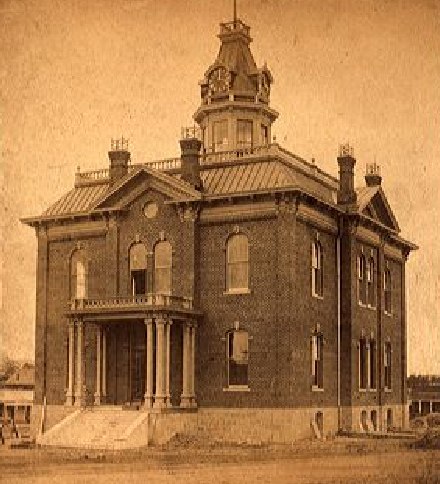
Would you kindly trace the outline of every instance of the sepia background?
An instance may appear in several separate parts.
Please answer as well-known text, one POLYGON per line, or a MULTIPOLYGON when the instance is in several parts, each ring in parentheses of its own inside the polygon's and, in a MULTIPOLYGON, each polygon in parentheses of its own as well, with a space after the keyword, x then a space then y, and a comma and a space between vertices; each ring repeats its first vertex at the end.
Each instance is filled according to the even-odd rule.
MULTIPOLYGON (((33 230, 20 224, 19 217, 37 215, 72 187, 77 165, 83 170, 106 168, 111 137, 128 137, 133 162, 144 162, 179 155, 180 127, 192 124, 192 116, 200 101, 199 79, 215 58, 219 45, 217 37, 220 22, 232 20, 232 0, 0 0, 0 36, 2 59, 0 70, 2 222, 1 231, 1 285, 0 354, 32 360, 34 343, 36 242, 33 230)), ((259 66, 266 60, 275 79, 270 104, 281 113, 272 130, 281 145, 308 160, 314 157, 321 168, 337 176, 337 145, 347 141, 354 145, 358 183, 362 185, 365 163, 375 161, 381 165, 384 190, 402 229, 402 235, 420 246, 420 250, 411 255, 407 266, 409 373, 440 373, 440 247, 439 238, 440 208, 440 0, 238 0, 238 16, 251 26, 252 50, 259 66)))

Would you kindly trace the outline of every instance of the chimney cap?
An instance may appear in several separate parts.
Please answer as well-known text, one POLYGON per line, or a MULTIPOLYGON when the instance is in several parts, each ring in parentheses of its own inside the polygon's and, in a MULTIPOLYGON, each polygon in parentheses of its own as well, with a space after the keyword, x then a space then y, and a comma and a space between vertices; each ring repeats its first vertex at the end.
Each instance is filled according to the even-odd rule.
POLYGON ((129 140, 128 139, 121 136, 121 138, 111 138, 111 151, 128 151, 128 144, 129 140))
POLYGON ((366 170, 365 179, 367 186, 374 187, 372 186, 377 186, 381 185, 382 178, 380 172, 380 165, 379 165, 375 162, 371 163, 367 163, 366 166, 366 170))
POLYGON ((347 141, 347 143, 339 145, 339 157, 354 157, 354 151, 353 146, 351 146, 347 141))

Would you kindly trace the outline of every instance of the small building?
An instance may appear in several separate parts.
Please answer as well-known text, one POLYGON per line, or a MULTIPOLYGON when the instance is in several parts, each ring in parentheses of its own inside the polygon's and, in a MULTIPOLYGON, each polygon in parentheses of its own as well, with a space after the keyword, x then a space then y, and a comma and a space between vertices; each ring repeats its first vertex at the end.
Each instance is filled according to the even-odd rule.
POLYGON ((34 390, 35 368, 33 364, 26 363, 15 372, 4 382, 0 388, 0 419, 4 425, 12 423, 19 425, 30 424, 31 413, 33 404, 34 390))
POLYGON ((411 375, 408 379, 408 399, 410 407, 410 418, 414 418, 420 416, 425 416, 432 413, 440 412, 440 375, 411 375))

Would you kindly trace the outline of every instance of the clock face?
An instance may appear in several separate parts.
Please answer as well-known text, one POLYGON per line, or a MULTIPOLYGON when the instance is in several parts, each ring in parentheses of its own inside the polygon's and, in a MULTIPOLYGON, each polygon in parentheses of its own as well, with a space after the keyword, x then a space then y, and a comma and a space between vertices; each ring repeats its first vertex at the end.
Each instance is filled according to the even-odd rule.
POLYGON ((219 67, 211 72, 209 79, 209 86, 211 93, 216 94, 214 93, 219 93, 228 91, 230 84, 230 74, 224 67, 219 67))
POLYGON ((143 212, 145 216, 146 217, 151 219, 152 218, 156 217, 156 216, 158 212, 158 207, 157 203, 153 202, 147 202, 143 208, 143 212))

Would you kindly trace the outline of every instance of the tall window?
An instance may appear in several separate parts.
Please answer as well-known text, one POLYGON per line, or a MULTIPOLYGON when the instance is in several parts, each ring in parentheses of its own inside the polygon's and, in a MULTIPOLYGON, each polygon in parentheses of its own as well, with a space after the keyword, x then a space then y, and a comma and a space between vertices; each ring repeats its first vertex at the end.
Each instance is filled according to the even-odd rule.
POLYGON ((237 120, 237 148, 251 148, 253 143, 253 125, 252 121, 244 120, 237 120))
POLYGON ((265 146, 269 144, 269 131, 268 126, 264 125, 261 125, 261 143, 264 147, 265 146))
POLYGON ((311 341, 312 349, 312 383, 313 387, 323 389, 323 335, 319 333, 312 336, 312 343, 311 341))
POLYGON ((227 243, 226 258, 226 287, 227 291, 247 291, 249 287, 249 256, 248 239, 246 235, 242 234, 237 234, 230 236, 227 243))
POLYGON ((172 290, 172 249, 171 244, 167 241, 161 241, 156 244, 154 252, 155 268, 155 292, 162 294, 171 294, 172 290))
POLYGON ((392 366, 392 356, 391 343, 387 341, 384 345, 384 380, 385 389, 391 389, 392 387, 392 380, 391 376, 392 366))
POLYGON ((323 297, 323 254, 322 247, 319 241, 315 241, 312 245, 312 293, 314 296, 323 297))
POLYGON ((376 296, 375 285, 375 266, 373 258, 370 258, 368 262, 367 271, 367 292, 368 306, 374 308, 376 303, 376 299, 375 294, 376 296))
POLYGON ((147 267, 147 255, 145 246, 141 243, 137 243, 132 245, 130 249, 130 272, 131 284, 132 292, 133 296, 144 295, 147 291, 146 275, 147 267))
POLYGON ((228 150, 228 120, 223 120, 219 121, 213 123, 213 147, 215 152, 224 151, 228 150))
POLYGON ((391 314, 392 310, 391 285, 391 273, 389 269, 386 269, 384 273, 384 308, 386 313, 391 314))
POLYGON ((359 388, 363 390, 367 389, 368 369, 368 354, 367 343, 366 338, 362 337, 359 342, 359 388))
POLYGON ((369 385, 371 389, 376 389, 376 343, 374 339, 372 339, 371 341, 370 339, 369 352, 369 360, 370 358, 369 367, 370 374, 369 377, 369 385))
POLYGON ((247 331, 241 330, 234 330, 227 333, 227 374, 228 386, 248 386, 248 374, 249 352, 249 340, 247 331))
POLYGON ((360 255, 358 258, 358 294, 360 303, 366 305, 367 303, 367 295, 366 272, 366 261, 364 255, 360 255))
POLYGON ((86 254, 83 249, 77 249, 73 254, 71 260, 71 297, 74 299, 85 299, 87 296, 87 267, 86 254))

